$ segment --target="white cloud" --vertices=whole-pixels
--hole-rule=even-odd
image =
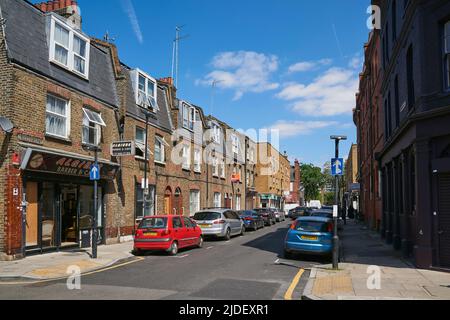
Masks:
[[[313,70],[321,66],[331,65],[332,61],[331,59],[321,59],[323,60],[313,61],[307,61],[299,62],[290,66],[288,69],[288,73],[292,74],[293,73],[300,72],[304,72]]]
[[[321,74],[309,84],[293,83],[287,83],[277,97],[287,101],[292,101],[291,106],[292,110],[304,115],[315,116],[332,116],[342,114],[350,113],[355,105],[355,94],[358,90],[359,80],[358,73],[352,69],[332,67]]]
[[[307,135],[311,133],[316,130],[338,125],[338,123],[334,121],[290,121],[280,120],[270,127],[270,129],[279,131],[279,136],[283,138],[289,138],[301,135]]]
[[[225,52],[217,54],[212,60],[211,65],[215,70],[206,75],[204,78],[196,81],[197,85],[211,86],[214,81],[216,82],[216,87],[235,91],[234,100],[239,100],[245,93],[250,92],[259,93],[272,90],[279,88],[279,84],[275,82],[270,81],[270,76],[278,70],[278,57],[274,55],[267,55],[260,53],[248,51],[240,51],[236,52]]]
[[[348,68],[357,69],[362,69],[363,64],[363,60],[361,56],[359,55],[355,55],[350,61],[348,65],[350,67]]]
[[[129,19],[132,26],[134,32],[140,44],[144,43],[143,42],[143,37],[139,23],[134,7],[131,1],[132,0],[122,0],[122,4],[125,11]]]

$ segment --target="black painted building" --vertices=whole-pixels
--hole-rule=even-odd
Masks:
[[[381,32],[382,54],[381,61],[384,72],[382,91],[384,114],[385,147],[376,157],[382,169],[383,208],[382,233],[387,242],[403,252],[405,256],[413,258],[417,267],[428,268],[450,268],[450,0],[387,0],[381,2],[382,17]]]

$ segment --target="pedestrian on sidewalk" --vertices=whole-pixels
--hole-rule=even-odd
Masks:
[[[352,205],[351,203],[348,209],[348,215],[349,219],[354,219],[355,217],[355,211],[353,207],[353,203]]]

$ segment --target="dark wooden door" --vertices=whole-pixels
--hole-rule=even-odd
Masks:
[[[439,252],[439,265],[442,267],[450,267],[450,173],[446,173],[444,174],[440,174],[438,178],[438,230]]]

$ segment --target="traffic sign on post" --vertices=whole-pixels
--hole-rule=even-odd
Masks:
[[[343,170],[344,160],[341,158],[335,158],[331,160],[331,166],[332,176],[338,176],[343,175]]]
[[[90,173],[90,180],[92,181],[96,181],[100,180],[100,170],[98,165],[94,164],[91,166]]]

